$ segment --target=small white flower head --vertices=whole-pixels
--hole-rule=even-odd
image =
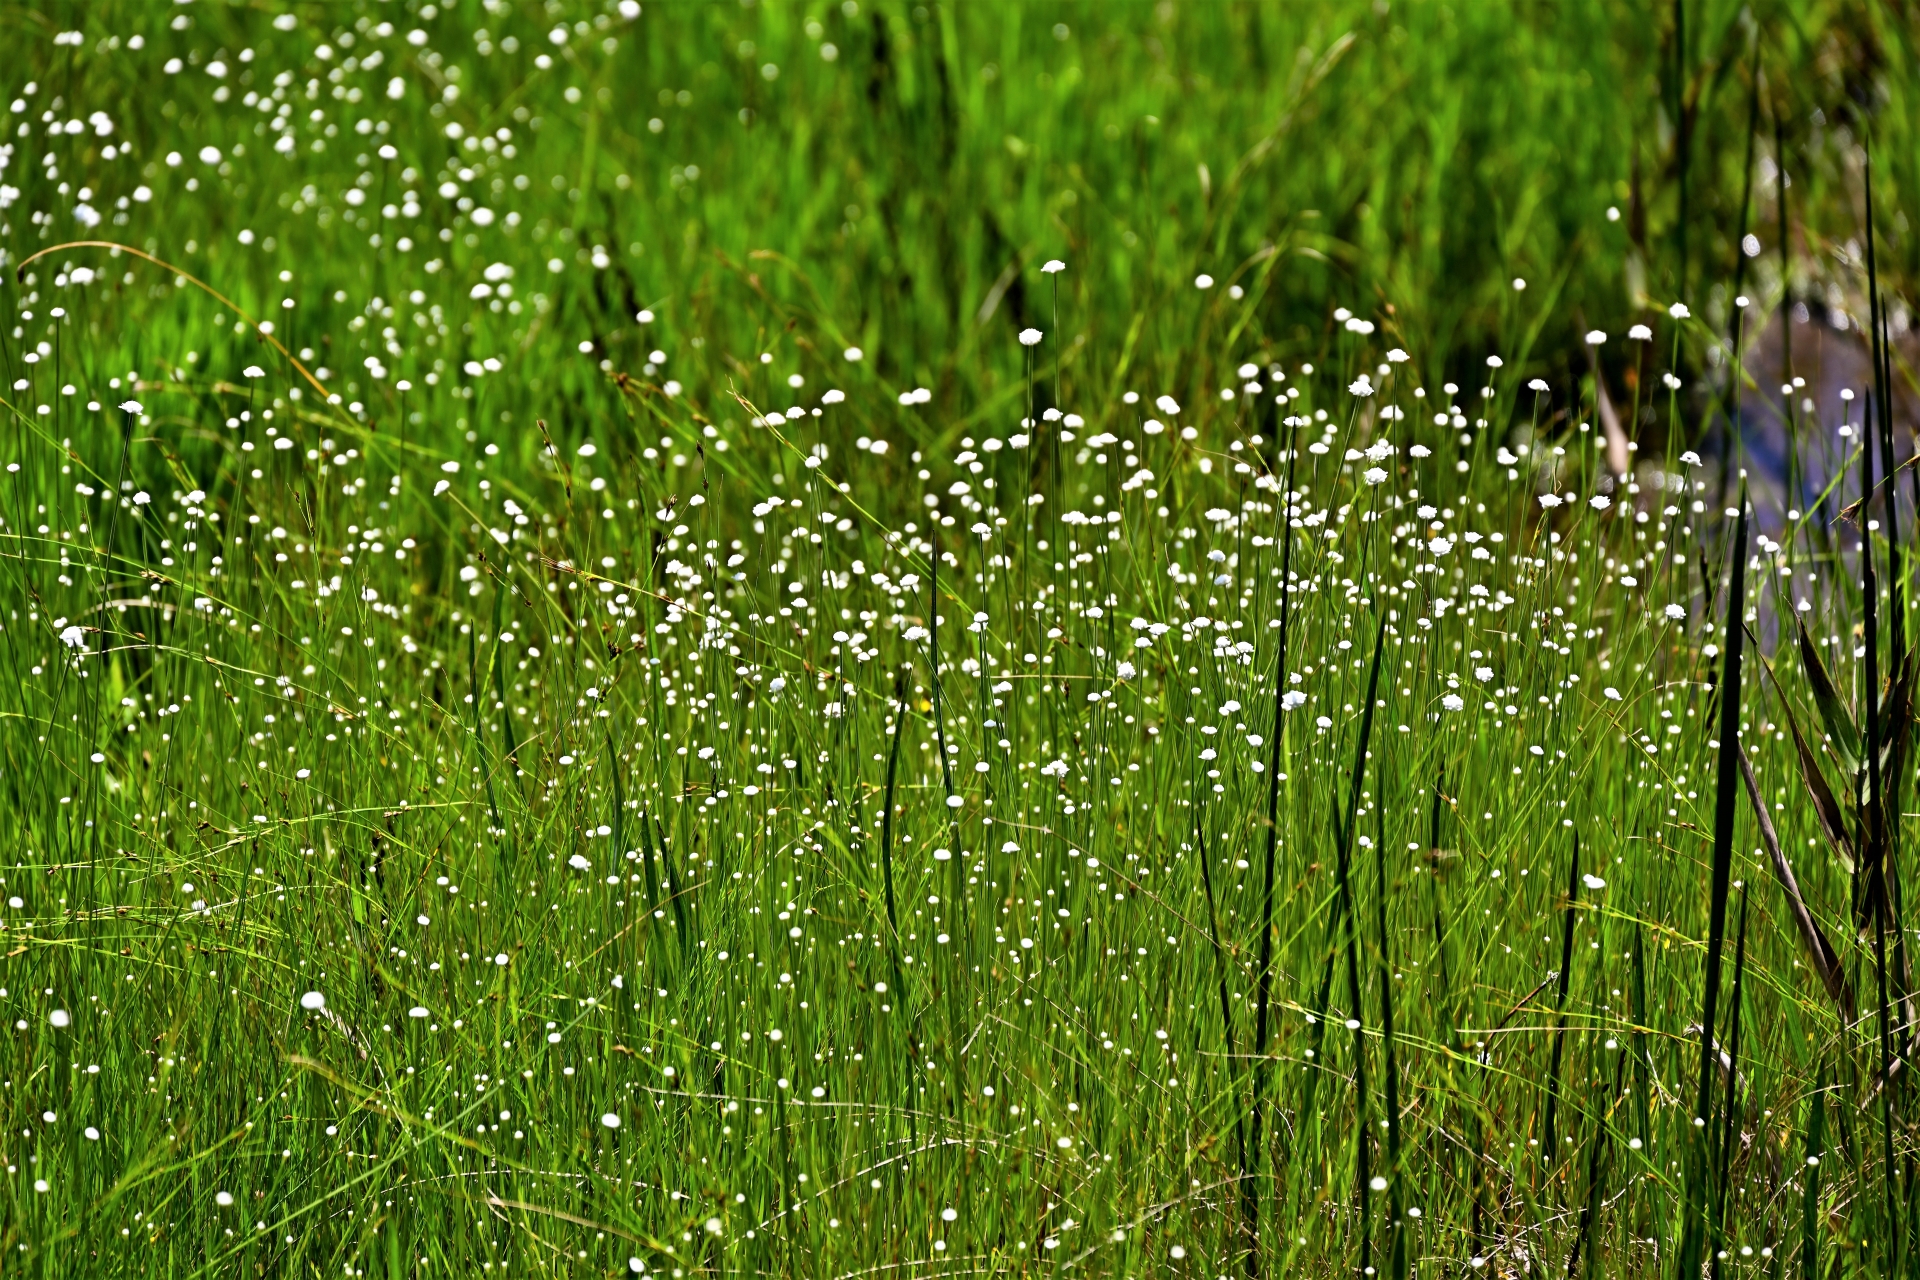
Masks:
[[[1528,389],[1538,393],[1544,393],[1550,390],[1549,384],[1543,379],[1535,377],[1528,382]]]
[[[1585,339],[1587,344],[1593,346],[1603,345],[1607,339],[1607,334],[1603,331],[1598,329],[1588,330]]]
[[[1398,364],[1407,362],[1410,358],[1409,354],[1403,349],[1396,347],[1386,352],[1386,358],[1390,364]]]
[[[1651,340],[1652,336],[1651,328],[1644,324],[1634,324],[1628,331],[1629,340],[1642,341]]]
[[[215,1201],[216,1205],[222,1208],[226,1208],[231,1207],[234,1203],[234,1197],[229,1191],[221,1190],[215,1194]]]
[[[1382,438],[1372,442],[1365,451],[1365,456],[1369,459],[1376,462],[1384,461],[1393,456],[1395,448],[1390,440]]]
[[[198,154],[201,161],[209,165],[218,164],[222,158],[222,154],[218,148],[211,145],[203,147]]]
[[[616,1112],[603,1113],[600,1119],[601,1125],[610,1130],[618,1130],[621,1126],[621,1118]]]
[[[320,991],[309,991],[302,995],[300,1002],[302,1008],[311,1012],[316,1012],[325,1008],[326,1001],[324,996]]]
[[[1682,621],[1686,616],[1686,611],[1684,607],[1676,603],[1671,603],[1664,607],[1663,612],[1668,619],[1675,621]]]
[[[50,1024],[57,1029],[64,1029],[71,1025],[71,1015],[65,1009],[54,1009],[49,1016]]]
[[[1194,279],[1194,288],[1201,290],[1207,290],[1211,288],[1215,282],[1212,276],[1205,273],[1200,273]]]
[[[130,399],[121,403],[118,407],[123,411],[132,414],[138,415],[144,413],[144,408],[138,400]]]
[[[242,376],[250,379],[259,378],[265,376],[266,371],[261,367],[257,365],[249,365],[243,371]]]
[[[1350,393],[1357,397],[1368,397],[1374,394],[1375,390],[1367,375],[1362,373],[1354,382],[1350,383],[1348,389]]]
[[[1603,511],[1609,508],[1612,504],[1610,498],[1604,495],[1595,494],[1589,499],[1590,505],[1597,511]]]
[[[854,346],[848,346],[843,353],[843,358],[850,363],[858,363],[864,359],[864,354],[861,348]]]
[[[1582,878],[1583,883],[1589,890],[1598,891],[1606,888],[1607,883],[1603,878],[1590,874],[1584,874]]]
[[[80,648],[85,642],[85,631],[80,625],[69,625],[59,632],[59,640],[69,648]]]
[[[1458,712],[1464,708],[1464,701],[1459,695],[1449,693],[1442,698],[1442,707],[1449,712]]]
[[[586,871],[591,869],[591,865],[588,859],[582,854],[576,853],[569,858],[569,865],[577,870]]]
[[[1058,259],[1052,259],[1043,264],[1040,270],[1045,274],[1056,274],[1065,270],[1065,263]]]
[[[1616,687],[1610,686],[1606,686],[1602,691],[1604,697],[1609,700],[1618,702],[1623,700],[1620,692]]]
[[[1307,699],[1305,693],[1295,690],[1290,690],[1284,694],[1281,701],[1282,709],[1290,712],[1305,704]]]
[[[1156,398],[1155,405],[1159,411],[1170,416],[1177,416],[1180,412],[1180,406],[1170,395],[1161,395]]]
[[[1431,456],[1431,451],[1427,446],[1417,443],[1410,446],[1408,451],[1411,456],[1417,459],[1423,459]]]
[[[429,1010],[423,1006],[413,1006],[409,1011],[408,1016],[413,1019],[426,1019],[429,1015]]]
[[[1040,343],[1043,338],[1042,332],[1036,328],[1027,328],[1020,331],[1017,338],[1021,345],[1031,347]]]
[[[1504,366],[1502,358],[1496,355],[1489,355],[1486,359],[1487,366],[1491,369],[1498,369]]]
[[[1526,279],[1519,277],[1515,277],[1512,281],[1512,288],[1517,292],[1526,290],[1527,284]]]
[[[1540,495],[1539,500],[1541,505],[1545,508],[1550,509],[1558,507],[1562,503],[1562,499],[1558,495],[1549,493]]]
[[[1388,480],[1388,473],[1384,468],[1372,467],[1363,472],[1362,478],[1368,485],[1378,485]]]
[[[1669,315],[1676,320],[1683,320],[1689,317],[1691,313],[1688,307],[1683,302],[1675,302],[1668,309]]]

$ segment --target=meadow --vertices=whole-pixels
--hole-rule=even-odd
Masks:
[[[0,1273],[51,1276],[809,1275],[1909,1275],[1920,1269],[1912,975],[1902,877],[1914,716],[1911,297],[1920,266],[1913,15],[1875,6],[1220,5],[660,4],[122,4],[2,11],[0,477]]]

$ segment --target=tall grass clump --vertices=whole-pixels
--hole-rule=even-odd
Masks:
[[[0,1259],[23,1274],[1387,1274],[1905,1274],[1914,1266],[1913,988],[1903,878],[1914,708],[1909,196],[1901,15],[1812,9],[1796,27],[1727,7],[1537,12],[1481,7],[1011,8],[392,4],[333,9],[98,6],[14,16],[1,164],[0,454],[0,1012]]]

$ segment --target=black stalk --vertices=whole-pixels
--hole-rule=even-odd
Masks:
[[[1277,818],[1290,617],[1291,519],[1290,515],[1297,449],[1289,447],[1286,484],[1279,504],[1283,536],[1278,649],[1274,675],[1272,731],[1269,744],[1265,858],[1253,1052],[1254,1056],[1250,1123],[1253,1172],[1257,1173],[1262,1157],[1264,1096],[1270,1007],[1273,940],[1272,911],[1277,853]],[[1258,1196],[1243,1167],[1243,1210],[1250,1247],[1247,1273],[1251,1277],[1258,1273]],[[1289,432],[1288,446],[1294,443]]]
[[[1346,927],[1345,942],[1351,1029],[1353,1039],[1357,1177],[1360,1201],[1361,1245],[1360,1269],[1363,1275],[1371,1265],[1370,1183],[1366,1061],[1357,943],[1358,927],[1351,882],[1351,858],[1378,687],[1386,620],[1383,612],[1378,626],[1346,809],[1337,827],[1337,877]]]
[[[1720,688],[1719,746],[1716,761],[1715,819],[1710,880],[1710,912],[1704,995],[1700,1030],[1701,1052],[1694,1118],[1693,1177],[1689,1179],[1690,1204],[1679,1257],[1679,1275],[1697,1277],[1703,1249],[1713,1251],[1712,1227],[1707,1213],[1706,1182],[1709,1172],[1705,1132],[1712,1114],[1716,1074],[1715,1035],[1739,780],[1736,760],[1741,697],[1747,534],[1747,499],[1743,488],[1733,544],[1728,557],[1731,566],[1725,626],[1725,647]]]
[[[1556,1022],[1551,1058],[1547,1103],[1543,1129],[1545,1166],[1550,1172],[1558,1163],[1558,1148],[1556,1144],[1556,1114],[1560,1091],[1560,1081],[1566,1030],[1564,1008],[1569,993],[1579,880],[1579,838],[1577,828],[1573,840],[1563,924],[1562,961],[1558,975],[1555,1006]]]

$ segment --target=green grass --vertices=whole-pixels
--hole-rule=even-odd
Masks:
[[[11,12],[1,244],[9,270],[0,515],[0,857],[4,1267],[25,1274],[957,1273],[1678,1274],[1911,1269],[1911,1085],[1875,1080],[1911,1043],[1900,859],[1911,720],[1909,503],[1862,531],[1834,517],[1864,481],[1832,393],[1802,420],[1849,468],[1817,509],[1724,520],[1741,484],[1688,452],[1715,431],[1740,235],[1760,236],[1747,329],[1791,292],[1864,319],[1856,106],[1873,102],[1878,284],[1900,329],[1915,267],[1910,18],[1817,5],[1748,22],[1730,3],[1647,15],[1615,6],[858,6],[347,8],[77,6],[69,18]],[[1637,467],[1610,477],[1582,335],[1595,325]],[[1764,76],[1754,185],[1745,182],[1755,31]],[[1774,138],[1786,143],[1790,252],[1780,253]],[[1750,791],[1720,741],[1737,725],[1754,773]]]

